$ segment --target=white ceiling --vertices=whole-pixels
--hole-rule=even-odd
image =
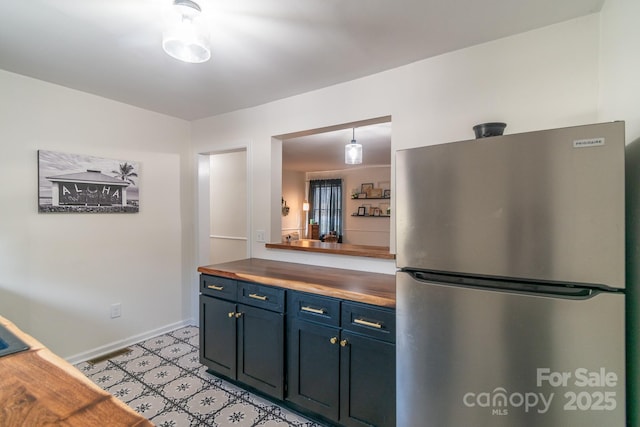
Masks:
[[[161,49],[162,31],[172,0],[0,0],[0,68],[184,119],[192,120],[261,104],[393,68],[436,55],[597,12],[605,0],[198,0],[211,33],[212,59],[204,64],[185,64],[167,56]]]
[[[282,169],[288,171],[304,172],[331,171],[376,166],[391,166],[391,134],[392,124],[388,121],[380,123],[359,123],[347,128],[320,132],[307,135],[284,139],[282,151]],[[345,165],[345,145],[349,144],[354,136],[357,142],[363,145],[363,163],[359,165]]]

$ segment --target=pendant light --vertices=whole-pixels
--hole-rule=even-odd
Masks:
[[[174,0],[173,5],[174,12],[176,13],[176,20],[163,34],[163,40],[162,45],[165,52],[172,57],[185,62],[192,63],[200,63],[205,62],[210,59],[211,54],[205,38],[197,24],[197,20],[198,16],[201,12],[201,8],[196,2],[189,0]]]
[[[363,156],[362,149],[362,145],[356,142],[355,137],[355,128],[353,128],[353,134],[351,142],[345,146],[345,164],[361,164]]]

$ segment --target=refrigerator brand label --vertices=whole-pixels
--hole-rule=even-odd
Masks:
[[[562,411],[614,411],[617,407],[617,394],[613,389],[619,385],[619,379],[618,374],[603,367],[597,370],[590,370],[586,368],[578,368],[572,371],[554,371],[546,367],[536,369],[536,386],[538,390],[508,392],[505,387],[498,387],[491,391],[468,392],[463,395],[462,402],[467,408],[484,408],[496,416],[507,416],[513,410],[543,414],[548,412],[554,403],[554,398],[558,405],[562,405]]]
[[[576,148],[584,148],[596,146],[600,146],[605,145],[605,138],[589,138],[591,139],[587,139],[575,140],[573,142],[573,147]]]

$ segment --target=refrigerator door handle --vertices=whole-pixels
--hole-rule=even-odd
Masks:
[[[511,281],[503,279],[496,279],[456,276],[450,276],[446,274],[414,271],[409,273],[419,282],[430,283],[434,282],[444,285],[479,288],[502,292],[515,293],[573,299],[588,299],[594,297],[602,291],[601,289],[581,286],[567,285],[554,285],[541,283],[520,281]]]

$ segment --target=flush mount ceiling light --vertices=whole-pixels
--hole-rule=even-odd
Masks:
[[[177,14],[177,19],[163,34],[163,41],[162,45],[165,52],[174,58],[185,62],[194,63],[200,63],[205,62],[210,59],[210,50],[206,42],[206,39],[198,27],[197,22],[198,17],[201,12],[201,8],[196,2],[189,0],[174,0],[173,5],[174,12]]]
[[[355,137],[355,128],[353,128],[353,134],[351,142],[345,146],[345,164],[361,164],[362,162],[363,155],[362,149],[362,145],[356,142]]]

